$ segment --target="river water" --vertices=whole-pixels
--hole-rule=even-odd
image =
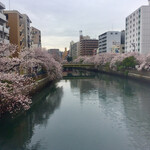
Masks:
[[[88,73],[83,71],[79,73],[75,71],[76,78],[74,78],[70,72],[64,79],[52,85],[47,87],[33,97],[33,101],[37,103],[25,115],[10,123],[3,123],[0,130],[0,150],[150,150],[150,85],[145,83],[102,74]]]

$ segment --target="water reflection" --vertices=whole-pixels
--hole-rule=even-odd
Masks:
[[[34,135],[34,131],[37,126],[44,126],[46,127],[48,122],[47,122],[50,117],[54,112],[55,110],[59,108],[61,102],[62,94],[63,96],[63,91],[62,87],[56,87],[54,84],[53,86],[47,87],[38,94],[33,97],[33,101],[36,102],[35,106],[32,108],[30,112],[28,112],[21,120],[20,118],[9,124],[4,124],[2,128],[0,130],[0,150],[19,150],[28,149],[27,145],[31,142],[32,136]],[[40,141],[32,145],[30,149],[36,149],[40,148]]]
[[[5,124],[0,130],[0,150],[74,150],[146,150],[150,150],[150,85],[148,84],[112,76],[92,73],[84,71],[78,71],[76,70],[66,75],[65,79],[57,83],[57,86],[48,87],[39,94],[34,97],[35,106],[22,118],[10,124]]]
[[[118,125],[118,127],[128,131],[129,137],[130,142],[133,144],[135,149],[145,150],[149,150],[150,148],[150,93],[150,88],[149,84],[139,82],[131,80],[124,79],[117,77],[106,75],[96,74],[95,79],[87,80],[89,79],[81,80],[83,79],[75,80],[70,80],[71,87],[73,93],[78,91],[78,95],[80,96],[80,101],[82,105],[89,103],[92,104],[98,103],[98,105],[97,105],[100,109],[107,117],[108,118],[113,121],[114,125],[114,126]]]

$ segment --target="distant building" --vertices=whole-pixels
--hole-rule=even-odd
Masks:
[[[70,44],[69,56],[72,57],[72,53],[73,49],[72,51],[73,47],[74,41],[71,41]]]
[[[124,30],[122,31],[121,32],[121,40],[120,49],[120,53],[125,53],[125,30]]]
[[[55,49],[50,49],[49,48],[48,53],[53,54],[59,54],[59,49],[57,49],[53,48]]]
[[[61,54],[59,49],[50,49],[49,48],[48,53],[54,56],[61,57]]]
[[[73,41],[71,42],[70,43],[70,53],[69,54],[71,58],[72,56],[72,59],[76,59],[78,56],[80,44],[79,42],[74,43]]]
[[[126,27],[125,44],[125,51],[127,52],[131,52],[135,51],[141,53],[141,54],[145,54],[150,53],[150,5],[146,5],[148,6],[142,6],[136,10],[126,18]]]
[[[50,49],[49,48],[48,53],[52,55],[55,60],[60,62],[61,60],[61,54],[59,50],[60,49]]]
[[[4,11],[4,15],[5,14],[8,21],[8,27],[10,27],[9,37],[10,43],[18,46],[18,52],[21,48],[22,49],[25,47],[24,42],[25,38],[24,34],[23,30],[24,32],[24,26],[22,22],[23,17],[22,14],[21,15],[18,11],[14,10],[10,10],[12,11]],[[17,57],[17,52],[16,55]]]
[[[36,27],[32,27],[30,28],[31,34],[31,47],[34,48],[41,48],[41,31],[35,28]]]
[[[65,50],[62,55],[62,59],[65,60],[66,60],[69,54],[69,50],[68,52],[66,47]]]
[[[24,45],[25,47],[30,48],[31,46],[31,40],[30,27],[31,22],[32,23],[29,17],[25,14],[21,15],[23,16],[22,23],[24,26],[24,31],[23,29],[24,35]]]
[[[97,48],[98,48],[98,40],[96,39],[91,39],[89,38],[91,37],[87,36],[80,35],[80,42],[79,55],[82,56],[92,56],[93,54],[93,50]]]
[[[5,5],[0,2],[0,43],[8,44],[9,42],[9,29],[10,28],[6,27],[7,20],[5,14],[4,16],[3,10],[5,9]]]
[[[98,46],[99,50],[99,54],[100,53],[112,52],[112,48],[114,47],[114,44],[116,44],[120,46],[121,42],[121,32],[115,31],[109,31],[104,33],[100,35],[99,36],[99,48]]]

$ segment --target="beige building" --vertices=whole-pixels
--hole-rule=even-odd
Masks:
[[[69,53],[67,50],[67,48],[65,48],[65,50],[62,55],[62,59],[65,60],[66,60]]]
[[[5,5],[0,2],[0,43],[8,44],[9,42],[9,28],[6,27],[7,20],[5,15],[3,13],[4,8],[5,10]]]
[[[24,33],[24,25],[22,23],[23,16],[18,11],[14,10],[11,10],[13,11],[4,11],[4,15],[5,14],[8,21],[8,24],[7,24],[10,29],[9,39],[11,44],[17,45],[18,47],[18,51],[19,51],[25,47],[24,42],[25,38]],[[17,52],[16,55],[17,56],[18,56]]]
[[[36,27],[32,27],[30,28],[31,34],[31,47],[34,48],[40,48],[41,46],[41,31],[35,28]]]
[[[30,35],[31,37],[30,30],[30,24],[32,23],[30,19],[26,14],[22,14],[23,17],[22,22],[23,26],[24,24],[24,31],[23,29],[24,35],[24,39],[23,43],[24,41],[24,46],[28,48],[32,47],[31,46],[31,39]]]

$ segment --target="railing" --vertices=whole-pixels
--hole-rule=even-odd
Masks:
[[[0,26],[0,31],[5,33],[8,34],[9,34],[9,29],[1,25]]]
[[[20,26],[20,32],[22,32],[24,28],[24,25],[22,23]]]
[[[5,5],[4,4],[0,2],[0,7],[4,9],[5,9]]]
[[[22,41],[24,37],[24,34],[21,34],[20,39],[20,41]]]
[[[0,13],[0,18],[4,21],[6,22],[7,20],[6,21],[6,16],[4,14]]]
[[[94,67],[94,64],[63,64],[63,67],[67,68],[72,67],[76,67],[74,68],[79,67]]]

